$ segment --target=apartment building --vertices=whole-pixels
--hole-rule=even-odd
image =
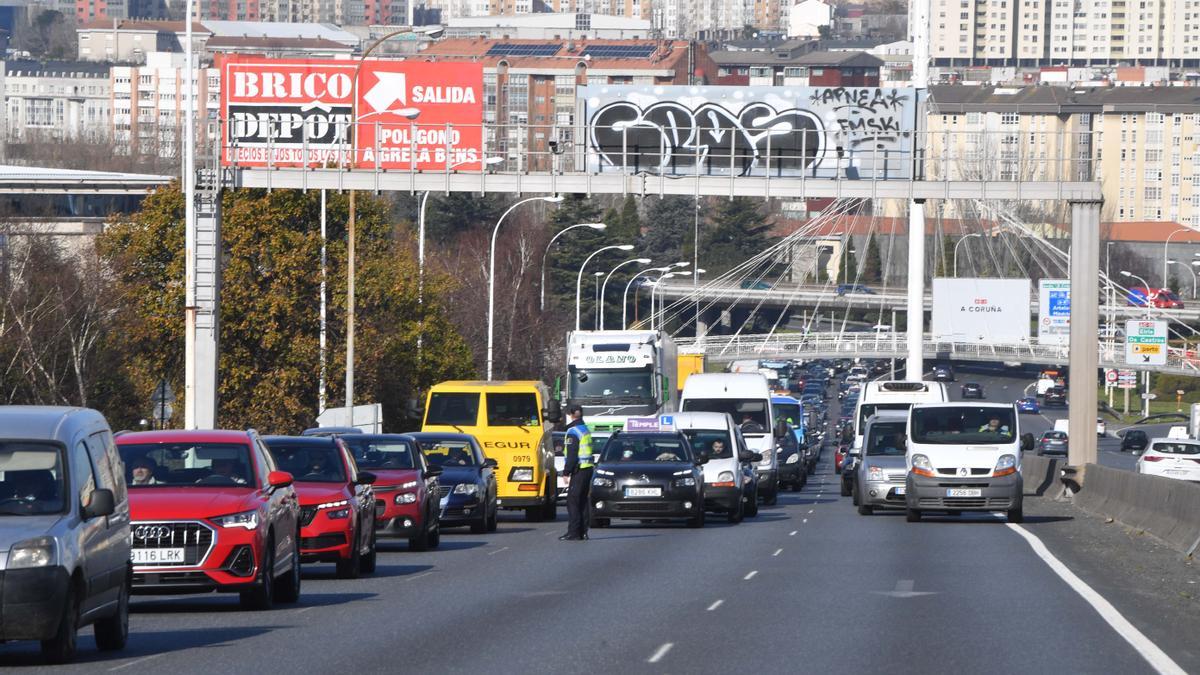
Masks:
[[[75,62],[0,61],[0,89],[4,94],[3,118],[4,140],[9,142],[28,141],[68,141],[74,139],[96,140],[107,134],[110,116],[111,89],[109,67],[103,64]]]
[[[76,31],[79,60],[135,63],[144,61],[146,54],[153,52],[183,52],[186,39],[186,24],[182,21],[102,20],[94,20],[79,24]],[[197,53],[202,53],[206,42],[212,35],[211,31],[199,22],[193,22],[193,44]]]
[[[148,54],[145,65],[127,66],[112,66],[111,71],[111,104],[112,136],[117,148],[135,148],[142,153],[156,153],[165,157],[178,156],[184,125],[186,107],[194,105],[196,112],[198,151],[202,150],[220,135],[216,125],[220,108],[220,76],[218,67],[201,68],[195,71],[195,89],[189,93],[185,86],[185,59],[182,54],[156,52]]]
[[[807,43],[800,43],[799,48],[765,51],[716,51],[709,55],[718,68],[715,83],[724,85],[785,86],[877,87],[880,83],[880,70],[884,61],[865,52],[843,52],[807,51]]]
[[[652,37],[652,24],[648,19],[587,13],[540,13],[534,14],[505,16],[501,19],[497,17],[467,17],[450,19],[445,26],[445,37],[473,37],[497,39],[516,39],[553,40],[571,38],[594,39],[648,39]]]

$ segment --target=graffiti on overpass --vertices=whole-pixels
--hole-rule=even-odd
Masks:
[[[588,128],[590,170],[601,172],[628,172],[677,177],[701,175],[746,176],[806,176],[823,178],[902,179],[910,177],[916,100],[914,90],[888,88],[619,86],[592,85],[582,90]]]

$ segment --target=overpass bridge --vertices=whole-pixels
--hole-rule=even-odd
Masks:
[[[710,335],[699,338],[676,338],[678,347],[704,351],[707,361],[722,363],[745,359],[828,358],[905,358],[907,354],[906,333],[824,333],[810,332],[743,335]],[[991,344],[980,342],[956,342],[936,341],[927,335],[923,349],[925,358],[942,360],[1021,363],[1060,365],[1070,363],[1070,350],[1067,345],[1015,344]],[[1200,352],[1169,347],[1166,366],[1138,366],[1125,363],[1125,342],[1100,339],[1097,344],[1099,357],[1099,367],[1144,370],[1191,376],[1200,376]]]

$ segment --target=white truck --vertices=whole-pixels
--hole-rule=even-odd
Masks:
[[[676,345],[670,336],[659,331],[573,331],[568,334],[566,351],[568,372],[562,397],[566,405],[577,404],[583,406],[584,418],[594,434],[605,436],[622,429],[628,417],[644,417],[674,412],[678,409],[679,393],[677,378],[678,359]]]

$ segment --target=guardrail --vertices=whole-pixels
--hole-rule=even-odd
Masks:
[[[700,338],[678,338],[678,347],[703,350],[708,360],[723,362],[749,358],[784,358],[793,357],[816,358],[904,358],[907,353],[906,334],[890,333],[793,333],[746,335],[711,335]],[[925,356],[930,358],[975,361],[1060,364],[1069,362],[1069,347],[1065,345],[968,343],[964,342],[936,341],[927,335],[923,350]],[[1125,342],[1102,340],[1098,344],[1101,367],[1146,370],[1195,376],[1200,374],[1200,352],[1168,347],[1167,365],[1163,366],[1142,366],[1124,363]]]

